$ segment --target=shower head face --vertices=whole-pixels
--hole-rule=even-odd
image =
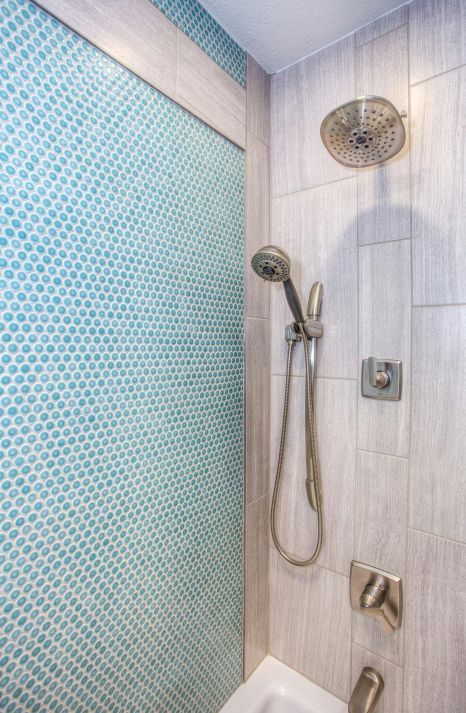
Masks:
[[[327,115],[321,126],[321,137],[330,154],[340,163],[349,167],[362,168],[383,162],[393,157],[402,149],[406,139],[405,129],[400,115],[395,107],[386,99],[376,96],[363,96],[338,107]]]
[[[286,282],[290,277],[290,259],[285,251],[275,246],[264,246],[255,253],[251,261],[251,265],[254,271],[259,277],[272,282]]]

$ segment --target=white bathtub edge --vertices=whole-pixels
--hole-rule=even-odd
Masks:
[[[252,713],[272,695],[286,698],[304,707],[309,708],[310,713],[347,713],[348,705],[303,676],[271,656],[267,656],[250,676],[248,680],[239,687],[219,713]]]

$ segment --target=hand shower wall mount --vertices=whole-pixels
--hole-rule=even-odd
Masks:
[[[285,251],[276,246],[265,246],[255,253],[251,261],[252,269],[263,279],[274,282],[283,282],[287,301],[295,321],[285,328],[285,338],[288,344],[288,351],[285,388],[285,398],[278,461],[270,517],[272,536],[279,553],[290,563],[297,566],[305,566],[314,563],[318,558],[322,547],[323,531],[322,498],[315,440],[313,388],[317,341],[322,335],[323,329],[320,320],[320,312],[323,294],[323,287],[321,282],[314,283],[310,291],[307,309],[307,319],[304,318],[299,297],[291,279],[290,260]],[[305,486],[309,504],[317,513],[317,542],[311,555],[305,559],[298,559],[283,548],[276,531],[276,511],[282,476],[286,438],[289,402],[290,382],[293,349],[299,341],[304,347],[306,374],[305,408],[306,479]]]

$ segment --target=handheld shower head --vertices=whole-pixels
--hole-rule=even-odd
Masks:
[[[264,246],[255,253],[251,261],[251,266],[256,274],[266,280],[274,282],[283,282],[287,301],[296,322],[300,323],[305,321],[299,298],[290,276],[291,272],[290,264],[290,260],[286,252],[277,246]]]
[[[275,246],[264,246],[255,253],[251,261],[251,266],[256,274],[266,280],[276,282],[283,282],[290,278],[290,259],[286,252],[280,248]]]

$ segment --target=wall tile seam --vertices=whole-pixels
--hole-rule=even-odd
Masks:
[[[251,506],[255,504],[259,501],[264,498],[267,498],[269,494],[269,489],[266,490],[268,491],[266,491],[252,500],[246,503],[246,507]]]
[[[357,366],[359,366],[360,318],[360,311],[359,307],[360,297],[360,266],[359,243],[359,189],[360,191],[358,172],[354,171],[356,180],[355,189],[356,243],[356,252],[355,256],[356,268],[355,280],[356,284],[355,288],[356,292],[356,338],[355,343]],[[356,499],[357,465],[358,429],[360,407],[358,395],[360,374],[357,373],[356,381],[354,439],[353,493],[352,518],[351,556],[354,560],[356,549]],[[354,617],[350,612],[350,636],[351,640],[350,647],[350,692],[353,664],[353,647],[352,643],[354,636]],[[356,97],[356,53],[358,48],[356,46],[356,34],[354,34],[353,54],[354,94]]]
[[[357,453],[373,455],[380,455],[384,457],[397,459],[403,461],[409,462],[410,458],[409,456],[402,456],[394,454],[390,454],[379,451],[372,451],[367,449],[355,448]]]
[[[412,310],[435,308],[441,309],[442,308],[459,308],[466,307],[466,303],[460,302],[452,302],[450,303],[426,304],[412,304]]]
[[[247,128],[247,134],[250,134],[254,139],[258,141],[268,150],[269,158],[269,164],[270,162],[270,143],[265,142],[261,137],[256,134],[256,132],[251,130],[252,129]],[[246,127],[248,126],[247,122],[248,102],[249,101],[248,97],[247,84],[246,86]],[[272,76],[267,74],[267,78],[268,77]],[[269,123],[270,121],[270,114],[269,116]],[[269,111],[270,113],[270,106]]]
[[[348,381],[358,383],[358,378],[354,378],[334,376],[319,376],[315,375],[315,380],[327,380],[344,381]],[[285,377],[287,373],[283,372],[270,371],[272,377],[276,376]],[[291,378],[299,378],[304,379],[306,374],[291,374]]]
[[[395,27],[382,32],[377,36],[359,44],[355,44],[355,52],[362,48],[373,42],[375,42],[384,37],[399,30],[401,28],[409,25],[409,21],[407,17],[406,21],[402,22]],[[373,23],[368,23],[368,24],[359,29],[362,29]],[[410,2],[402,6],[400,7],[409,6]],[[397,8],[391,11],[389,12],[396,12]],[[373,21],[377,23],[377,20]],[[358,30],[354,31],[358,33]]]
[[[311,566],[308,571],[312,571],[315,567],[325,571],[342,577],[349,582],[350,577],[349,573],[345,574],[342,572],[326,565],[317,563]],[[269,538],[269,550],[275,551],[275,546],[273,542],[272,538]],[[306,568],[300,568],[295,568],[300,570],[304,575],[306,572]],[[349,605],[349,589],[348,591],[348,607]],[[350,562],[348,565],[348,571],[350,568]],[[287,564],[287,568],[292,566]]]
[[[450,538],[427,531],[421,530],[420,529],[411,527],[408,524],[407,530],[408,534],[410,532],[418,534],[437,539],[438,540],[465,548],[466,550],[466,541],[463,541]]]
[[[358,248],[364,248],[376,246],[381,245],[391,245],[412,240],[411,236],[408,237],[400,238],[393,240],[383,240],[374,242],[366,243],[358,243]]]
[[[330,185],[357,178],[357,174],[353,174],[353,175],[342,178],[337,179],[330,181],[321,183],[311,186],[298,189],[297,190],[284,193],[274,194],[272,191],[270,197],[272,201],[280,199],[310,191]],[[273,174],[272,169],[269,173]],[[272,154],[270,154],[270,158],[272,159]]]
[[[176,30],[177,40],[177,49],[179,42],[179,37],[183,36],[189,40],[193,45],[203,52],[203,53],[215,67],[217,67],[229,81],[232,80],[246,93],[247,85],[243,85],[238,82],[220,65],[198,44],[166,16],[162,13],[161,13],[173,26]],[[156,6],[153,6],[156,11],[160,12]]]
[[[265,148],[267,150],[269,159],[270,161],[270,149],[269,145],[265,142],[253,132],[248,129],[247,128],[246,135],[246,151],[247,149],[247,141],[248,137],[252,137],[255,141],[260,143],[264,149]],[[247,108],[246,110],[246,118],[247,116]],[[270,169],[269,172],[270,174]]]
[[[265,316],[255,315],[245,314],[245,319],[248,320],[259,320],[268,321],[270,322],[271,320],[269,316]]]
[[[404,666],[397,663],[376,651],[374,651],[366,646],[352,639],[352,644],[380,658],[385,662],[390,664],[404,672]],[[396,712],[399,713],[401,712]]]
[[[417,87],[421,85],[437,78],[445,75],[459,70],[466,66],[466,63],[459,63],[453,67],[438,73],[425,78],[416,82],[410,82],[409,86],[412,88]]]

